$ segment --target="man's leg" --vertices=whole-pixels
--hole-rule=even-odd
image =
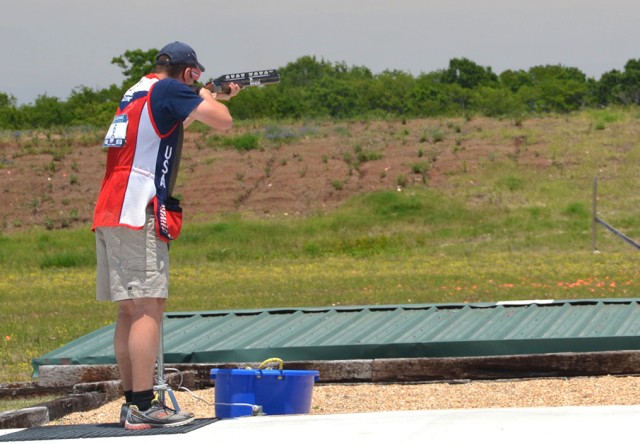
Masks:
[[[125,402],[121,406],[119,419],[120,425],[124,426],[132,400],[132,374],[130,357],[128,346],[128,342],[131,326],[131,321],[129,317],[125,315],[120,303],[114,338],[114,350],[125,398]]]
[[[119,311],[115,329],[114,342],[115,357],[116,359],[121,379],[122,387],[125,392],[132,391],[132,374],[131,363],[128,344],[131,327],[131,317],[126,314],[123,305],[128,303],[127,302],[119,303]]]
[[[194,421],[194,414],[182,411],[178,412],[158,402],[152,402],[154,397],[153,388],[156,359],[159,348],[165,299],[159,298],[139,298],[120,303],[119,318],[118,324],[122,320],[122,328],[116,332],[116,341],[120,342],[119,349],[123,350],[118,359],[118,364],[124,367],[125,378],[129,378],[132,389],[132,403],[128,410],[124,423],[124,428],[132,430],[138,430],[156,427],[172,427],[184,425]]]
[[[162,317],[164,311],[165,299],[159,298],[141,298],[119,302],[119,312],[114,341],[116,357],[122,380],[123,389],[133,391],[135,397],[145,392],[148,399],[154,385],[154,379],[155,367],[160,338]],[[147,406],[146,398],[140,409],[146,410]],[[138,397],[135,402],[140,402]]]

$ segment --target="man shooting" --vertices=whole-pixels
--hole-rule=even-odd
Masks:
[[[227,93],[212,93],[208,88],[200,88],[196,94],[191,87],[205,69],[198,61],[194,50],[183,42],[173,42],[162,48],[156,58],[156,72],[145,76],[124,94],[102,146],[108,148],[106,170],[94,213],[93,227],[96,237],[97,269],[97,300],[117,302],[119,307],[114,340],[115,355],[125,395],[120,417],[121,424],[131,430],[179,426],[193,421],[193,414],[174,410],[158,402],[153,393],[155,365],[160,342],[162,319],[168,294],[169,242],[178,237],[182,223],[182,210],[172,194],[179,167],[184,128],[196,120],[218,130],[229,130],[233,123],[228,108],[218,100],[227,100],[238,94],[240,87],[232,82]]]

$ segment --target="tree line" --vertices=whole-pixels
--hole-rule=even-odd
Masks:
[[[640,104],[640,59],[630,59],[621,70],[610,70],[597,79],[588,77],[577,68],[558,65],[535,66],[527,70],[507,70],[499,74],[466,58],[452,58],[446,68],[416,76],[399,70],[386,70],[376,75],[365,66],[349,66],[343,62],[334,63],[311,56],[304,56],[278,69],[282,78],[280,85],[248,89],[227,104],[236,119],[268,118],[273,119],[325,118],[342,119],[370,117],[399,117],[404,118],[482,115],[486,116],[519,118],[547,113],[566,113],[585,108],[618,105],[626,106]],[[113,58],[111,62],[120,67],[125,78],[121,84],[102,89],[83,87],[75,88],[65,100],[43,94],[38,96],[33,103],[18,106],[15,97],[0,91],[0,130],[16,130],[76,126],[103,127],[109,123],[124,91],[153,68],[156,48],[145,51],[137,49]]]

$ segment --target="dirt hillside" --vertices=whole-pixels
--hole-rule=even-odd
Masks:
[[[491,127],[499,126],[518,132],[513,122],[478,118],[470,120],[457,119],[365,122],[261,125],[241,123],[228,133],[222,134],[187,131],[176,192],[182,202],[186,222],[206,219],[216,214],[231,211],[247,212],[260,217],[305,215],[334,209],[355,193],[382,189],[399,190],[413,186],[443,187],[451,174],[473,170],[479,161],[487,156],[489,144],[492,155],[507,156],[519,150],[523,142],[521,136],[507,137],[496,143],[473,135]],[[89,224],[104,171],[106,153],[100,147],[101,134],[58,135],[45,132],[17,132],[0,137],[0,185],[5,201],[0,219],[0,232],[8,233],[34,226],[54,229]],[[240,150],[225,145],[244,134],[258,135],[258,149]],[[537,154],[534,147],[528,150],[529,158],[519,158],[519,162],[543,165],[550,162]]]

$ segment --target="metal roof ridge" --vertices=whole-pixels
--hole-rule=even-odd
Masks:
[[[298,312],[306,313],[329,312],[378,311],[391,311],[400,309],[411,310],[419,310],[431,308],[442,309],[469,309],[535,305],[585,305],[608,304],[623,304],[640,303],[640,298],[619,298],[597,299],[541,299],[519,300],[506,300],[495,302],[488,302],[452,303],[446,302],[418,304],[383,304],[332,306],[279,307],[232,309],[220,310],[166,312],[165,316],[169,317],[210,316],[222,316],[227,314],[244,315],[256,315],[264,313],[273,314],[286,314]]]

